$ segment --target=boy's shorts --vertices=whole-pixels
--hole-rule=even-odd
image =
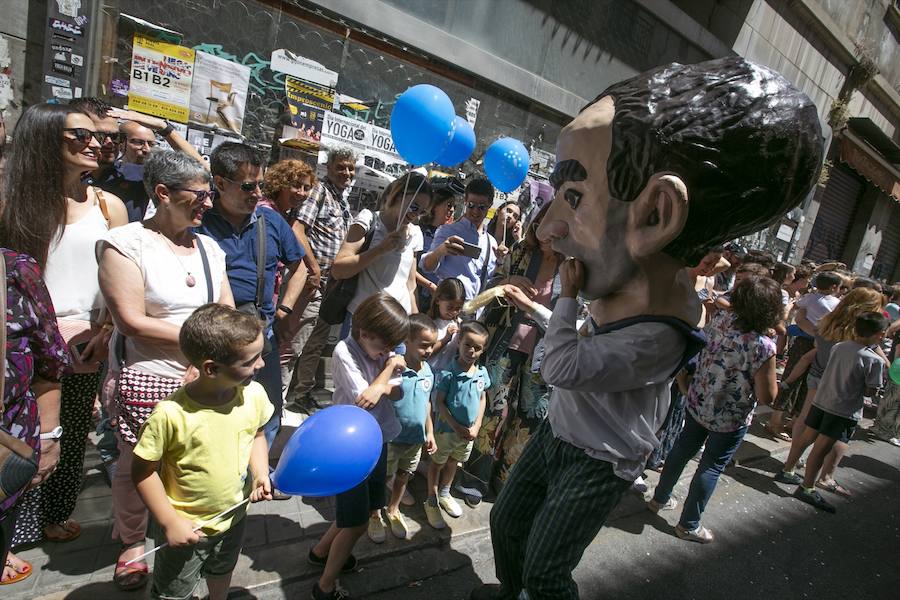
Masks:
[[[829,413],[814,405],[812,405],[805,421],[806,425],[816,430],[821,434],[848,444],[852,437],[858,422],[855,420]]]
[[[422,449],[422,444],[388,443],[387,462],[387,468],[386,472],[389,477],[398,472],[404,472],[411,475],[415,472],[420,460]]]
[[[436,452],[432,455],[431,460],[435,465],[444,465],[447,461],[450,458],[463,463],[468,460],[474,445],[474,440],[465,440],[460,435],[455,432],[435,432],[435,437],[437,448]]]
[[[817,377],[811,374],[807,374],[807,390],[817,390],[821,379],[820,377]]]
[[[165,600],[184,600],[192,597],[195,589],[201,578],[215,578],[229,575],[234,569],[241,552],[246,518],[244,517],[225,532],[201,539],[197,544],[176,548],[166,546],[157,552],[154,563],[151,591],[151,598]],[[157,540],[164,540],[165,536],[161,528],[156,524]]]
[[[387,462],[387,452],[388,444],[383,444],[380,456],[373,470],[367,478],[355,487],[336,496],[336,516],[335,523],[338,528],[348,528],[357,527],[367,524],[372,511],[380,509],[387,504],[386,484]]]

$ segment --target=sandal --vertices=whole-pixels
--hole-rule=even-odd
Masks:
[[[4,580],[2,578],[2,574],[0,574],[0,585],[9,585],[17,583],[31,576],[33,570],[31,564],[26,561],[19,559],[23,564],[24,570],[20,570],[15,567],[13,562],[8,557],[5,563],[5,567],[11,570],[16,574],[12,577]]]
[[[835,494],[846,497],[852,497],[853,493],[848,489],[844,487],[835,480],[826,481],[818,480],[815,485],[820,488]]]
[[[113,577],[113,581],[118,588],[123,591],[131,591],[139,589],[145,586],[149,579],[149,567],[145,560],[136,561],[129,564],[129,559],[122,559],[121,554],[135,547],[134,544],[128,547],[123,547],[120,554],[120,559],[117,561]],[[140,546],[142,550],[144,541],[140,541]]]
[[[75,521],[70,518],[60,523],[53,523],[45,526],[43,532],[45,540],[56,542],[66,542],[74,540],[80,536],[81,530],[81,526]],[[62,534],[54,534],[48,533],[55,527],[62,531]]]

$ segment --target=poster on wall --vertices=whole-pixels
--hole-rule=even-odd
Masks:
[[[334,94],[333,90],[318,84],[303,81],[288,75],[285,79],[285,89],[292,126],[296,131],[292,133],[291,146],[304,150],[317,150],[321,140],[325,115],[333,105],[334,99]]]
[[[183,123],[188,123],[195,54],[194,49],[152,40],[136,34],[133,41],[132,64],[128,93],[129,109]]]
[[[218,130],[240,134],[242,128],[251,71],[249,67],[203,52],[198,51],[195,56],[190,99],[190,122],[197,125],[214,127]]]

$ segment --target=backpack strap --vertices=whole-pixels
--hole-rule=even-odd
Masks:
[[[265,282],[266,238],[266,221],[263,212],[259,211],[257,214],[256,229],[257,238],[256,242],[257,250],[256,264],[257,268],[257,284],[255,300],[256,307],[259,308],[263,305],[263,297]]]

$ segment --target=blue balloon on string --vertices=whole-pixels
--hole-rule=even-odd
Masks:
[[[334,405],[318,412],[303,422],[286,444],[273,475],[273,483],[276,488],[287,494],[315,497],[324,497],[342,493],[355,487],[369,476],[379,459],[383,442],[380,426],[372,415],[359,407],[351,405]]]
[[[524,181],[528,172],[530,158],[527,150],[523,143],[513,138],[501,138],[490,145],[485,153],[483,161],[485,173],[493,185],[501,192],[508,193],[519,187]]]
[[[475,132],[471,124],[465,119],[457,115],[454,120],[454,129],[453,134],[449,142],[442,152],[433,162],[446,167],[455,166],[465,161],[471,155],[475,148],[476,144]]]
[[[446,93],[431,84],[420,84],[407,89],[398,99],[391,113],[390,127],[394,145],[401,156],[408,162],[414,165],[423,165],[431,162],[440,155],[450,140],[453,133],[453,124],[456,116],[452,103]]]

